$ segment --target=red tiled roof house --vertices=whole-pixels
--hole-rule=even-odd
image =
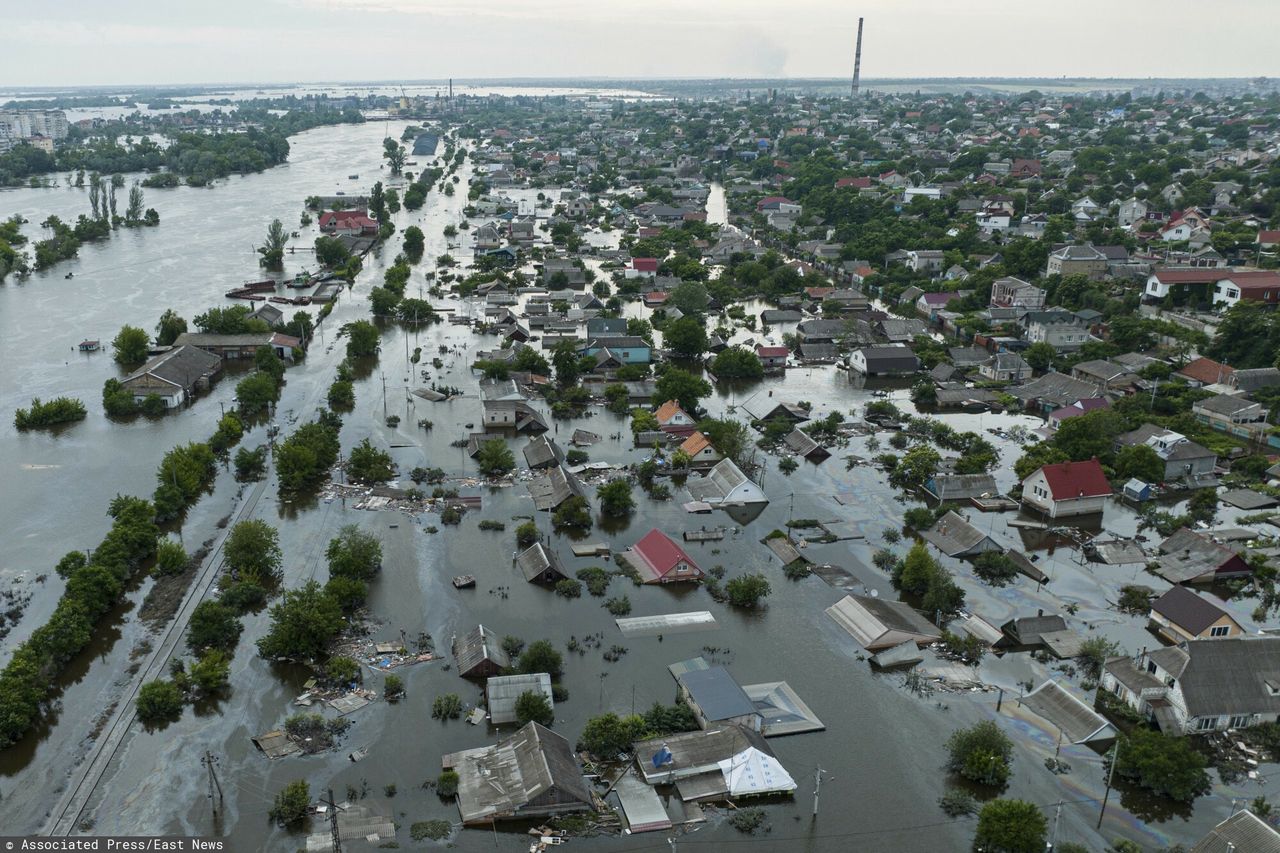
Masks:
[[[643,584],[700,581],[705,575],[698,565],[677,543],[664,533],[654,528],[621,556],[638,572]]]
[[[1022,504],[1053,518],[1101,513],[1108,497],[1112,495],[1112,489],[1098,460],[1094,458],[1087,461],[1057,463],[1043,466],[1025,479],[1022,485]]]

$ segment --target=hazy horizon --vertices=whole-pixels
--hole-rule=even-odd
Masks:
[[[1280,61],[1267,36],[1280,22],[1280,7],[1272,0],[1221,0],[1206,17],[1202,3],[1168,0],[1157,17],[1145,6],[1083,0],[1069,9],[980,0],[957,4],[950,0],[866,0],[858,4],[828,0],[794,0],[786,5],[758,0],[612,2],[549,0],[485,8],[454,0],[227,0],[214,6],[165,5],[162,20],[153,1],[123,0],[110,5],[70,0],[62,3],[12,8],[6,14],[8,40],[0,68],[0,87],[41,87],[247,85],[274,81],[309,82],[356,81],[570,79],[841,79],[850,76],[858,15],[866,17],[862,67],[864,79],[1050,79],[1245,78],[1280,75]]]

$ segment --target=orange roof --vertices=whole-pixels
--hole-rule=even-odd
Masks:
[[[691,457],[695,456],[710,445],[709,439],[699,431],[695,431],[684,440],[679,449]]]
[[[1190,362],[1176,373],[1204,384],[1215,384],[1228,381],[1234,371],[1233,368],[1204,357],[1200,357]]]
[[[675,400],[668,400],[659,407],[655,413],[656,418],[660,424],[664,424],[668,422],[678,414],[684,412]]]

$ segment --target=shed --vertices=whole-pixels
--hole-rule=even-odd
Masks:
[[[1041,614],[1034,617],[1023,617],[1009,620],[1000,627],[1005,639],[996,645],[1005,648],[1029,648],[1043,645],[1042,636],[1045,633],[1067,630],[1067,625],[1064,618],[1058,615],[1045,615]]]
[[[616,783],[614,789],[618,796],[630,833],[638,833],[666,830],[672,828],[672,823],[661,800],[653,788],[628,769]]]
[[[527,464],[530,469],[539,469],[546,468],[560,464],[564,458],[562,453],[555,441],[544,434],[531,438],[527,445],[522,449]]]
[[[1152,489],[1151,485],[1136,478],[1132,478],[1124,484],[1122,491],[1123,496],[1128,499],[1141,502],[1150,499],[1152,493]]]
[[[1068,741],[1074,744],[1094,743],[1114,740],[1117,733],[1115,727],[1083,701],[1055,680],[1048,680],[1024,697],[1021,703],[1058,727]]]
[[[480,624],[475,629],[460,637],[454,636],[452,649],[459,675],[465,678],[476,678],[497,676],[511,664],[507,654],[501,647],[499,639],[495,634]]]
[[[550,584],[568,577],[558,557],[553,550],[547,548],[540,540],[519,553],[516,558],[516,563],[527,581]]]
[[[496,725],[518,722],[516,703],[520,696],[527,692],[531,692],[542,695],[554,709],[554,702],[550,675],[546,673],[534,673],[489,677],[486,682],[486,702],[489,712],[489,721]]]
[[[797,427],[783,439],[785,446],[797,455],[815,463],[819,463],[830,457],[830,452],[820,445],[809,435]]]
[[[941,638],[941,631],[905,603],[866,596],[848,595],[825,610],[827,614],[849,633],[868,651],[877,651],[895,646],[908,640],[915,641],[919,646],[934,642]]]

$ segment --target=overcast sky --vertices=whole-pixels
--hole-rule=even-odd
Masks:
[[[865,15],[863,77],[1026,76],[1194,77],[1280,75],[1275,33],[1280,30],[1280,0],[1166,0],[1155,5],[1113,0],[815,0],[212,0],[0,0],[3,40],[0,50],[0,86],[152,84],[525,77],[766,77],[848,76],[858,15]]]

